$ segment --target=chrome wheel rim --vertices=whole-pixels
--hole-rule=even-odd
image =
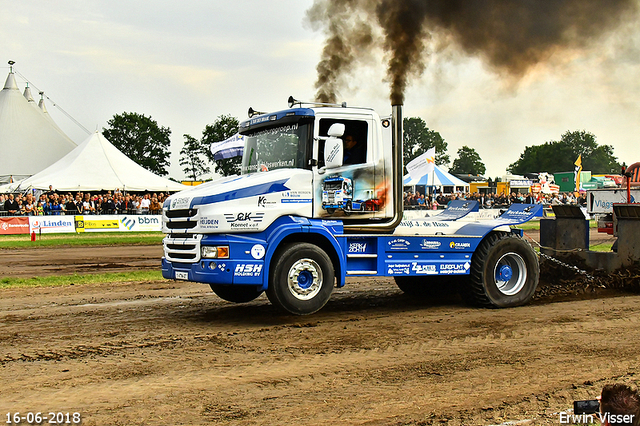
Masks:
[[[493,275],[497,288],[503,295],[512,296],[517,294],[525,287],[527,276],[526,262],[518,253],[510,252],[505,254],[499,259],[494,268]]]
[[[299,259],[291,267],[288,274],[288,287],[291,294],[298,300],[309,300],[315,297],[320,291],[322,287],[323,279],[322,269],[318,263],[311,259]]]

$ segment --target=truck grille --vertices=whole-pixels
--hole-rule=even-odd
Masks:
[[[163,240],[164,255],[166,260],[173,262],[194,263],[200,261],[200,243],[203,236],[200,234],[181,234],[175,236],[172,234],[166,236]]]
[[[335,195],[334,193],[330,193],[328,196],[328,200],[330,204],[333,204],[335,201]]]
[[[183,209],[171,210],[165,209],[163,212],[163,221],[165,226],[173,233],[182,231],[185,232],[196,227],[198,223],[199,216],[198,213],[198,209]]]
[[[165,212],[167,217],[170,218],[188,218],[193,217],[197,215],[198,211],[197,209],[179,209],[175,210],[166,210]]]

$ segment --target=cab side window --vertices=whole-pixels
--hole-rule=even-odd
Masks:
[[[368,125],[366,121],[352,120],[321,119],[319,125],[319,137],[326,137],[329,129],[334,123],[341,123],[345,125],[345,132],[342,138],[344,150],[343,164],[358,164],[365,163],[367,158]],[[318,167],[324,166],[324,141],[320,141],[318,157]]]

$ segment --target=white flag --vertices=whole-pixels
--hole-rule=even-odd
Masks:
[[[219,160],[243,155],[244,141],[244,136],[236,134],[231,137],[225,140],[226,141],[212,143],[210,146],[210,150],[214,157],[214,160]]]
[[[419,180],[421,177],[430,173],[434,170],[435,164],[435,147],[432,147],[424,153],[417,157],[411,161],[406,165],[407,170],[412,180]]]

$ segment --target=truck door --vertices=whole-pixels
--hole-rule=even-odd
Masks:
[[[376,145],[379,134],[376,127],[380,125],[370,117],[364,116],[360,119],[351,117],[320,118],[315,128],[317,132],[316,136],[318,167],[314,168],[314,186],[313,215],[317,218],[332,218],[350,220],[366,220],[383,215],[385,195],[385,167],[380,148]],[[343,161],[342,166],[331,169],[326,168],[324,164],[324,142],[322,138],[326,138],[330,126],[335,123],[341,123],[345,125],[345,131],[342,137],[343,143]],[[340,179],[343,183],[343,194],[348,195],[348,200],[338,208],[326,208],[326,199],[324,207],[322,202],[323,188],[325,180],[335,181]]]

